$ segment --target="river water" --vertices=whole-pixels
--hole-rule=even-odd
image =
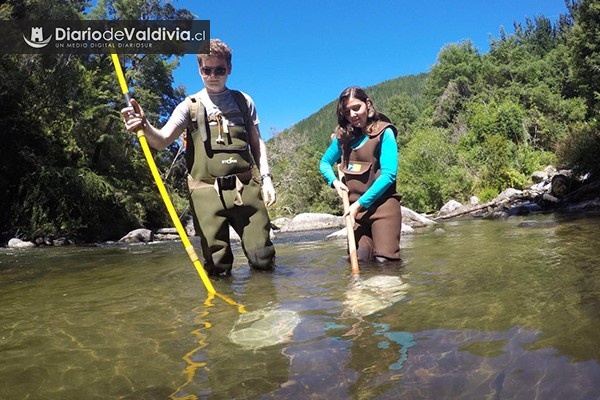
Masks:
[[[470,220],[443,223],[402,238],[403,264],[393,267],[362,265],[358,282],[381,276],[400,278],[406,293],[384,308],[366,316],[347,312],[356,285],[345,257],[345,241],[323,241],[326,232],[279,235],[276,241],[278,267],[272,274],[250,271],[237,244],[233,276],[214,281],[215,289],[250,311],[265,309],[293,311],[300,319],[291,335],[277,344],[252,350],[232,342],[229,336],[243,310],[217,297],[207,300],[206,291],[180,242],[121,246],[0,249],[0,399],[444,399],[600,399],[600,217],[591,214],[581,218],[547,215],[498,221]]]

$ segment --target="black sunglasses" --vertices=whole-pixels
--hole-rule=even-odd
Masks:
[[[214,70],[214,75],[217,76],[221,76],[225,75],[227,71],[227,67],[218,66],[220,67],[201,67],[200,69],[203,75],[208,76],[210,76],[213,72]]]

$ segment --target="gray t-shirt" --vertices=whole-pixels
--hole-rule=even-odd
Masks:
[[[221,113],[226,114],[232,112],[237,112],[241,111],[238,106],[230,90],[226,88],[223,92],[217,93],[208,93],[210,100]],[[190,115],[188,106],[186,101],[184,100],[176,107],[166,125],[171,124],[180,129],[177,130],[184,130],[188,127]],[[246,100],[250,117],[254,125],[258,125],[260,121],[259,121],[253,100],[250,96],[242,92]],[[243,125],[243,120],[242,116],[237,118],[233,118],[230,122],[237,125]],[[199,97],[200,91],[194,96]],[[207,106],[207,112],[211,113]]]

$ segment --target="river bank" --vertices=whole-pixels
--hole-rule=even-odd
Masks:
[[[569,213],[600,212],[600,181],[573,177],[570,171],[558,171],[551,166],[532,175],[532,180],[536,183],[522,190],[508,188],[491,201],[481,203],[477,197],[472,196],[468,205],[451,199],[433,215],[418,213],[406,207],[402,207],[403,218],[402,235],[414,234],[419,228],[427,227],[449,219],[464,218],[501,219],[513,216],[520,216],[539,213]],[[273,238],[278,232],[295,232],[334,229],[340,229],[329,236],[336,237],[345,237],[345,223],[341,216],[322,213],[303,213],[291,218],[279,218],[272,221],[272,234]],[[179,240],[179,236],[175,228],[168,227],[155,230],[141,228],[131,231],[117,241],[108,243],[147,243],[155,241]],[[94,245],[94,243],[80,243],[75,239],[67,237],[54,238],[50,237],[39,237],[31,239],[23,237],[19,238],[9,238],[5,243],[0,243],[0,247],[19,248],[31,248],[41,246],[60,246],[77,244]],[[195,236],[192,218],[188,214],[182,222],[188,235]],[[230,233],[233,241],[239,241],[237,233],[231,229]]]

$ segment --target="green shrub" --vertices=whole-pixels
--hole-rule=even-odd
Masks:
[[[584,174],[589,172],[597,178],[600,174],[600,164],[599,160],[600,148],[600,130],[598,126],[594,124],[579,124],[572,127],[570,134],[559,144],[557,151],[557,157],[561,165],[572,166],[577,173]]]
[[[456,164],[457,159],[455,148],[446,139],[445,131],[434,128],[426,130],[417,131],[412,139],[400,152],[399,169],[397,183],[398,190],[402,194],[404,204],[408,207],[423,212],[439,209],[447,200],[448,193],[453,192],[451,188],[453,175],[466,175],[452,169]]]

